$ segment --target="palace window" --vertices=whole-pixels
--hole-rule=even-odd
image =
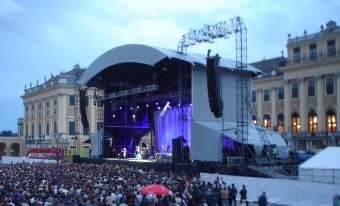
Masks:
[[[315,96],[315,80],[313,79],[314,80],[309,80],[308,83],[308,96],[310,97]]]
[[[58,132],[57,123],[58,122],[54,121],[53,130],[54,133],[57,133]]]
[[[47,137],[49,134],[49,122],[47,122],[46,125],[46,130],[45,128],[46,132]]]
[[[263,118],[263,127],[264,127],[269,129],[271,126],[271,119],[269,114],[265,114]]]
[[[284,115],[281,113],[279,113],[277,117],[277,130],[279,133],[283,133],[284,131]]]
[[[301,57],[300,48],[298,47],[299,48],[294,48],[293,51],[293,62],[295,63],[299,63],[301,61]]]
[[[266,102],[269,101],[270,98],[269,89],[264,89],[264,94],[263,98],[265,99],[262,99]]]
[[[75,95],[69,95],[69,106],[74,106],[75,104]]]
[[[316,60],[317,58],[317,46],[316,44],[313,44],[309,45],[309,59],[312,60]]]
[[[327,56],[330,57],[334,56],[336,55],[336,51],[335,48],[336,48],[335,44],[335,40],[330,40],[328,41],[327,42]]]
[[[75,135],[75,122],[73,121],[69,121],[69,135]]]
[[[89,129],[85,127],[83,127],[83,135],[89,135]]]
[[[299,91],[299,86],[298,82],[294,82],[293,84],[292,82],[292,98],[298,98],[299,97],[299,93],[298,89]]]
[[[316,111],[310,111],[308,114],[308,132],[311,133],[316,133],[317,129],[317,125],[318,121],[317,116],[315,112]]]
[[[279,87],[278,90],[278,100],[283,100],[284,98],[284,88],[283,87]]]
[[[39,138],[42,134],[42,127],[40,122],[39,121],[38,128],[38,132]]]
[[[326,131],[329,132],[336,132],[336,115],[332,110],[328,110],[326,113]]]
[[[34,136],[34,124],[32,122],[31,129],[31,136],[35,137]]]
[[[256,102],[256,91],[252,91],[252,101],[253,103]]]
[[[299,114],[295,112],[295,113],[292,114],[292,120],[291,131],[292,133],[296,133],[300,132],[300,127],[301,125],[300,118]]]
[[[333,95],[334,93],[334,79],[333,77],[330,77],[326,78],[326,94],[329,95]]]
[[[50,106],[50,101],[48,100],[46,100],[45,105],[46,108],[49,108]]]

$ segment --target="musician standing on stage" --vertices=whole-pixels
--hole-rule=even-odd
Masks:
[[[125,146],[122,150],[122,155],[124,159],[126,158],[126,154],[127,154]]]
[[[141,160],[141,153],[139,145],[137,145],[136,148],[136,158],[137,160]]]

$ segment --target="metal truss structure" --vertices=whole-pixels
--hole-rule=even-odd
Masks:
[[[188,33],[183,35],[178,44],[177,49],[178,53],[187,54],[187,47],[202,43],[214,43],[214,39],[229,39],[231,34],[235,34],[236,38],[236,77],[236,88],[237,122],[237,139],[242,145],[241,153],[243,166],[242,169],[244,172],[246,159],[245,154],[245,149],[248,143],[248,134],[249,114],[250,108],[248,103],[250,98],[247,92],[248,87],[250,87],[248,79],[249,78],[245,72],[247,65],[247,28],[246,26],[240,17],[238,17],[225,21],[224,21],[211,25],[206,25],[201,29],[196,30],[192,30]]]

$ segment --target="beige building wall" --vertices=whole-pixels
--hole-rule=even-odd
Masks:
[[[327,126],[326,112],[330,111],[334,112],[336,116],[336,123],[338,126],[340,119],[340,27],[336,26],[335,22],[330,21],[324,29],[316,33],[308,35],[306,32],[303,36],[291,39],[290,36],[287,42],[287,47],[288,57],[285,65],[278,67],[277,72],[273,76],[270,72],[264,75],[254,78],[252,88],[257,94],[257,98],[253,105],[256,109],[263,123],[263,117],[267,112],[271,118],[271,127],[268,129],[276,129],[277,123],[277,116],[280,112],[284,114],[284,132],[281,133],[292,149],[299,150],[318,150],[331,145],[340,145],[340,127],[336,126],[336,130],[330,131]],[[299,131],[296,134],[292,129],[293,125],[292,116],[294,112],[298,114],[300,119]],[[310,121],[309,116],[310,112],[316,112],[316,122],[317,127],[316,131],[309,130]],[[327,82],[331,78],[333,81],[333,88],[334,92],[331,94],[326,94],[327,90]],[[263,91],[267,89],[271,89],[269,102],[263,102]],[[292,88],[294,84],[298,84],[298,98],[292,98]],[[284,100],[277,100],[278,90],[281,86],[284,91]],[[309,85],[314,82],[315,95],[310,96],[308,93]],[[256,65],[261,65],[261,62],[257,62]]]
[[[88,105],[86,108],[88,121],[89,121],[89,130],[88,134],[84,133],[81,118],[79,103],[75,106],[70,104],[78,88],[74,83],[75,78],[74,73],[78,71],[83,72],[83,69],[76,67],[70,71],[62,73],[56,76],[51,76],[51,78],[43,83],[35,86],[30,85],[29,88],[25,88],[24,95],[20,96],[23,100],[24,110],[24,116],[22,126],[22,137],[27,138],[32,138],[33,135],[36,138],[43,136],[52,140],[49,146],[57,146],[54,138],[55,132],[62,133],[61,138],[68,141],[71,148],[77,148],[81,149],[90,145],[88,144],[82,143],[89,139],[89,135],[94,133],[97,131],[98,113],[98,108],[94,104],[94,89],[90,87],[87,91]],[[75,128],[79,127],[75,134],[70,134],[70,122],[75,122]]]

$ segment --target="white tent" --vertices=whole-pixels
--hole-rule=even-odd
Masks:
[[[317,182],[340,184],[340,147],[328,147],[318,153],[314,156],[303,163],[299,167],[299,179],[304,181]]]

